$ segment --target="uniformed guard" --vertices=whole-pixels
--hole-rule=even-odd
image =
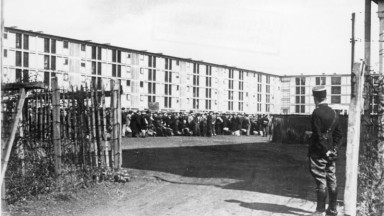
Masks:
[[[324,215],[324,214],[333,216],[337,215],[337,193],[336,168],[335,161],[337,156],[337,152],[342,136],[339,124],[339,115],[331,108],[330,108],[326,102],[326,98],[327,94],[324,86],[318,86],[313,88],[313,93],[314,101],[316,105],[316,109],[313,111],[311,120],[312,128],[312,141],[309,147],[308,155],[309,159],[309,166],[310,172],[316,182],[317,202],[316,212],[312,215]],[[328,188],[329,200],[329,204],[326,211],[326,207],[327,188]]]

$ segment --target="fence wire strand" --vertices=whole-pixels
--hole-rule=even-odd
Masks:
[[[52,90],[34,90],[29,92],[25,101],[21,118],[9,161],[5,177],[6,197],[9,204],[31,195],[47,193],[58,188],[55,173],[55,155],[53,133],[55,123],[60,123],[61,159],[61,178],[63,187],[72,187],[81,181],[92,178],[92,173],[102,169],[110,169],[105,161],[112,161],[115,155],[110,153],[110,149],[105,149],[104,142],[115,142],[110,137],[96,132],[114,126],[115,122],[108,119],[112,117],[109,110],[105,111],[91,99],[94,95],[98,95],[96,88],[92,94],[91,88],[85,88],[65,90],[61,89],[55,90],[60,92],[60,105],[53,105]],[[1,135],[3,141],[8,139],[10,134],[10,126],[15,119],[18,96],[17,92],[8,91],[2,95],[2,131]],[[60,107],[60,121],[53,122],[53,109]],[[102,101],[100,96],[96,101]],[[112,134],[111,129],[107,133]],[[105,120],[100,121],[99,117]],[[105,158],[107,154],[110,158]]]

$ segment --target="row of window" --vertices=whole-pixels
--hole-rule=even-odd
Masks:
[[[27,34],[16,33],[16,48],[29,50],[29,35]],[[47,38],[43,38],[44,40],[44,52],[49,53],[56,54],[57,40],[55,39]],[[102,47],[95,46],[91,46],[91,58],[94,60],[102,60]],[[112,62],[121,63],[122,51],[118,50],[112,50]],[[148,56],[148,67],[156,67],[156,56]],[[165,58],[165,70],[172,70],[172,59]],[[206,65],[206,75],[211,76],[212,74],[212,70],[211,66]],[[194,69],[194,73],[199,74],[199,68],[200,64],[193,64]],[[63,42],[63,49],[69,49],[69,42],[65,40]],[[80,44],[80,51],[86,51],[86,45],[87,44],[84,43]],[[239,70],[239,79],[244,81],[244,72]],[[234,71],[229,69],[229,77],[233,79],[234,77]],[[270,83],[270,76],[266,74],[267,83]],[[261,74],[257,74],[259,83],[261,81]],[[7,33],[4,33],[4,38],[7,39]],[[179,61],[176,59],[176,65],[179,65]],[[132,55],[128,54],[128,59]],[[254,77],[257,75],[254,73]],[[247,75],[248,77],[248,73],[246,71]],[[82,63],[84,66],[86,65]]]
[[[315,80],[316,85],[327,85],[326,81],[326,77],[316,77]],[[305,77],[297,77],[295,80],[297,86],[300,85],[306,85],[306,81]],[[331,77],[331,85],[341,85],[341,77]]]

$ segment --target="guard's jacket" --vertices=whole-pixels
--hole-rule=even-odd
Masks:
[[[312,139],[311,143],[309,147],[308,156],[314,158],[318,158],[325,157],[326,152],[329,150],[335,150],[337,151],[341,143],[342,135],[339,122],[339,114],[330,108],[327,103],[322,103],[313,111],[311,120],[312,128]],[[336,121],[331,129],[330,134],[332,134],[330,142],[332,144],[328,146],[321,145],[320,141],[322,134],[326,133],[326,132],[330,127],[335,117],[336,117]]]

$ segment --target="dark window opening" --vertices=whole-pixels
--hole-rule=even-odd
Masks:
[[[92,69],[91,73],[96,75],[96,73],[97,69],[96,68],[97,66],[96,62],[92,62]]]
[[[102,74],[102,67],[101,62],[98,62],[97,67],[97,74],[100,75]]]
[[[29,36],[28,35],[24,35],[23,40],[23,49],[24,49],[28,50],[29,48]]]
[[[44,69],[45,69],[49,70],[50,68],[50,59],[48,55],[44,55]]]
[[[51,40],[51,53],[56,53],[56,40]]]
[[[316,85],[326,85],[326,77],[316,77]]]
[[[152,56],[148,56],[148,66],[151,67],[152,67]]]
[[[21,45],[22,41],[20,32],[19,34],[18,32],[16,35],[16,48],[22,48]]]
[[[16,66],[22,66],[22,55],[21,51],[16,51]]]
[[[116,77],[116,65],[112,65],[112,77]]]
[[[341,77],[331,77],[331,84],[334,85],[340,85],[341,83]]]
[[[100,90],[102,89],[102,79],[103,78],[99,77],[97,79],[97,89]]]
[[[68,49],[68,41],[64,41],[63,44],[63,48]]]
[[[91,57],[92,59],[96,59],[96,50],[97,50],[95,46],[92,46]]]
[[[23,82],[29,82],[29,71],[27,70],[23,70]]]
[[[50,52],[49,47],[50,49],[50,40],[48,38],[44,38],[44,52],[49,53]]]
[[[51,56],[51,68],[52,70],[56,70],[56,56]]]
[[[97,59],[100,60],[102,59],[102,48],[100,47],[98,47],[97,55]]]
[[[116,54],[116,50],[112,50],[112,62],[116,62],[117,57]]]
[[[341,94],[341,86],[332,86],[331,89],[331,94]]]
[[[49,72],[44,72],[44,84],[47,86],[49,86],[50,81],[50,77]]]
[[[22,70],[20,69],[16,69],[16,82],[21,82],[22,80]]]
[[[121,63],[121,51],[117,51],[117,62],[120,63]]]

